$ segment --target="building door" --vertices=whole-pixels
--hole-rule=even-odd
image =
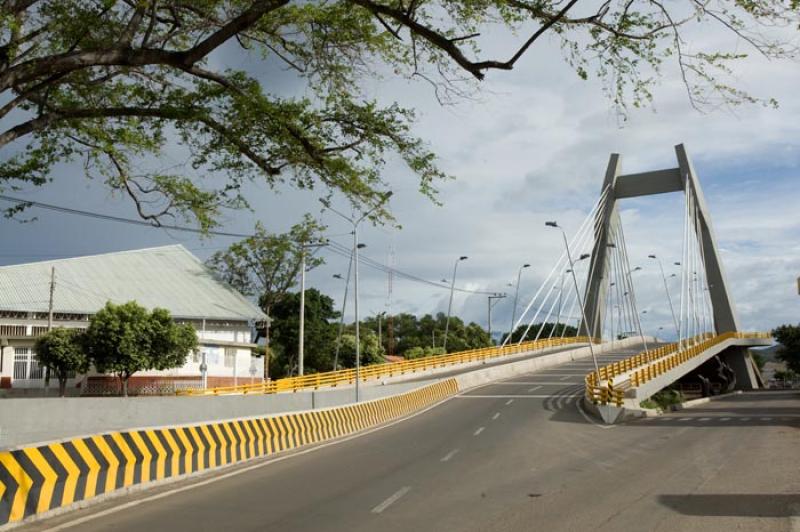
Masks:
[[[30,348],[24,347],[14,347],[14,361],[12,386],[18,388],[27,388],[42,387],[44,384],[44,368],[40,366],[37,356]]]

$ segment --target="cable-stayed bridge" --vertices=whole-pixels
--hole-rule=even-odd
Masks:
[[[524,331],[501,346],[234,387],[209,389],[173,399],[199,413],[226,404],[256,405],[260,415],[139,427],[86,436],[84,431],[58,441],[0,451],[0,525],[49,516],[48,520],[27,524],[22,530],[64,529],[133,531],[199,529],[382,531],[675,530],[792,530],[800,520],[796,471],[777,458],[796,453],[800,413],[796,391],[764,391],[746,348],[770,343],[769,334],[740,331],[702,190],[683,146],[676,146],[677,167],[639,174],[622,175],[619,155],[611,156],[599,198],[574,235],[568,237],[556,220],[546,223],[564,239],[563,253],[513,326]],[[680,295],[664,299],[675,329],[672,343],[643,332],[618,202],[633,196],[684,192]],[[655,416],[641,402],[676,382],[714,400]],[[334,406],[330,399],[354,391],[356,382],[369,392]],[[279,410],[273,406],[286,397],[298,399],[299,408]],[[230,467],[224,475],[213,475],[219,467]],[[152,495],[138,487],[156,487]],[[299,402],[311,393],[311,404]]]

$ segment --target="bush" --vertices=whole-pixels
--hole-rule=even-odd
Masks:
[[[673,405],[677,405],[683,403],[683,397],[680,391],[672,389],[665,389],[658,392],[649,398],[641,402],[640,405],[644,408],[658,408],[664,411],[670,410]]]

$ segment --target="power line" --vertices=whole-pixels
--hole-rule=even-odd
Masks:
[[[0,200],[21,204],[61,213],[126,224],[186,232],[196,234],[238,238],[250,238],[256,235],[250,234],[210,230],[206,231],[196,228],[167,224],[156,224],[146,221],[83,210],[66,207],[37,201],[22,199],[0,194]],[[390,272],[399,277],[407,280],[424,284],[441,289],[449,290],[450,288],[437,283],[390,267],[363,255],[359,255],[359,263],[371,268],[379,270],[386,273]],[[341,256],[349,257],[351,249],[335,241],[327,240],[326,242],[328,249]],[[472,294],[483,295],[493,295],[498,292],[474,290],[455,287],[455,291]]]

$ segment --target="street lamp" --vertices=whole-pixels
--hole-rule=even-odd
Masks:
[[[679,336],[679,328],[671,297],[662,263],[658,257],[654,254],[651,254],[647,257],[657,261],[660,269],[665,290],[667,296],[668,302],[675,327],[676,332]]]
[[[344,321],[349,284],[352,265],[352,253],[349,260],[347,277],[345,285],[344,295],[342,303],[342,308],[340,316],[340,320],[337,337],[333,367],[333,371],[338,371],[338,361],[341,344],[341,339],[343,332]],[[340,280],[344,280],[341,274],[333,274],[333,278]]]
[[[356,358],[355,377],[355,401],[360,402],[360,391],[359,387],[360,375],[360,335],[358,309],[359,295],[358,256],[358,250],[365,246],[358,243],[358,227],[360,223],[376,210],[380,208],[389,200],[392,195],[392,191],[389,191],[382,196],[379,202],[370,209],[362,214],[359,218],[349,217],[340,212],[332,207],[329,202],[321,198],[319,200],[325,208],[336,214],[352,224],[353,228],[353,251],[352,257],[354,268],[354,301]]]
[[[514,300],[513,305],[512,312],[511,325],[510,329],[509,338],[513,335],[517,308],[518,302],[519,289],[521,278],[521,274],[523,269],[530,267],[530,264],[526,263],[519,267]]]
[[[306,249],[314,247],[318,247],[328,245],[324,240],[322,242],[314,243],[301,243],[301,277],[299,327],[298,356],[298,376],[304,376],[304,330],[305,298],[305,285],[306,263]]]
[[[447,340],[448,336],[449,324],[452,308],[453,297],[454,293],[454,287],[455,283],[458,264],[462,261],[469,259],[467,256],[460,256],[455,262],[453,271],[453,275],[451,283],[451,287],[446,325],[443,342],[443,347],[446,354],[447,350]]]
[[[581,309],[581,313],[584,324],[588,324],[586,317],[583,299],[581,296],[578,285],[576,276],[574,271],[574,267],[565,231],[558,225],[556,221],[547,221],[544,226],[556,228],[561,231],[570,268],[579,305]],[[589,347],[596,373],[598,387],[601,381],[599,368],[592,344],[592,338],[589,338]]]
[[[626,276],[628,280],[628,284],[630,288],[630,299],[632,306],[632,313],[635,318],[637,328],[642,341],[645,353],[649,351],[647,342],[644,335],[636,303],[635,293],[634,291],[632,273],[643,269],[639,266],[636,266],[633,270],[629,271]],[[627,290],[624,295],[628,295]]]
[[[492,294],[487,296],[488,302],[488,334],[493,346],[494,342],[492,338],[491,332],[491,311],[493,306],[497,304],[498,301],[492,302],[493,299],[499,300],[508,296],[504,293],[500,294],[501,293]]]

